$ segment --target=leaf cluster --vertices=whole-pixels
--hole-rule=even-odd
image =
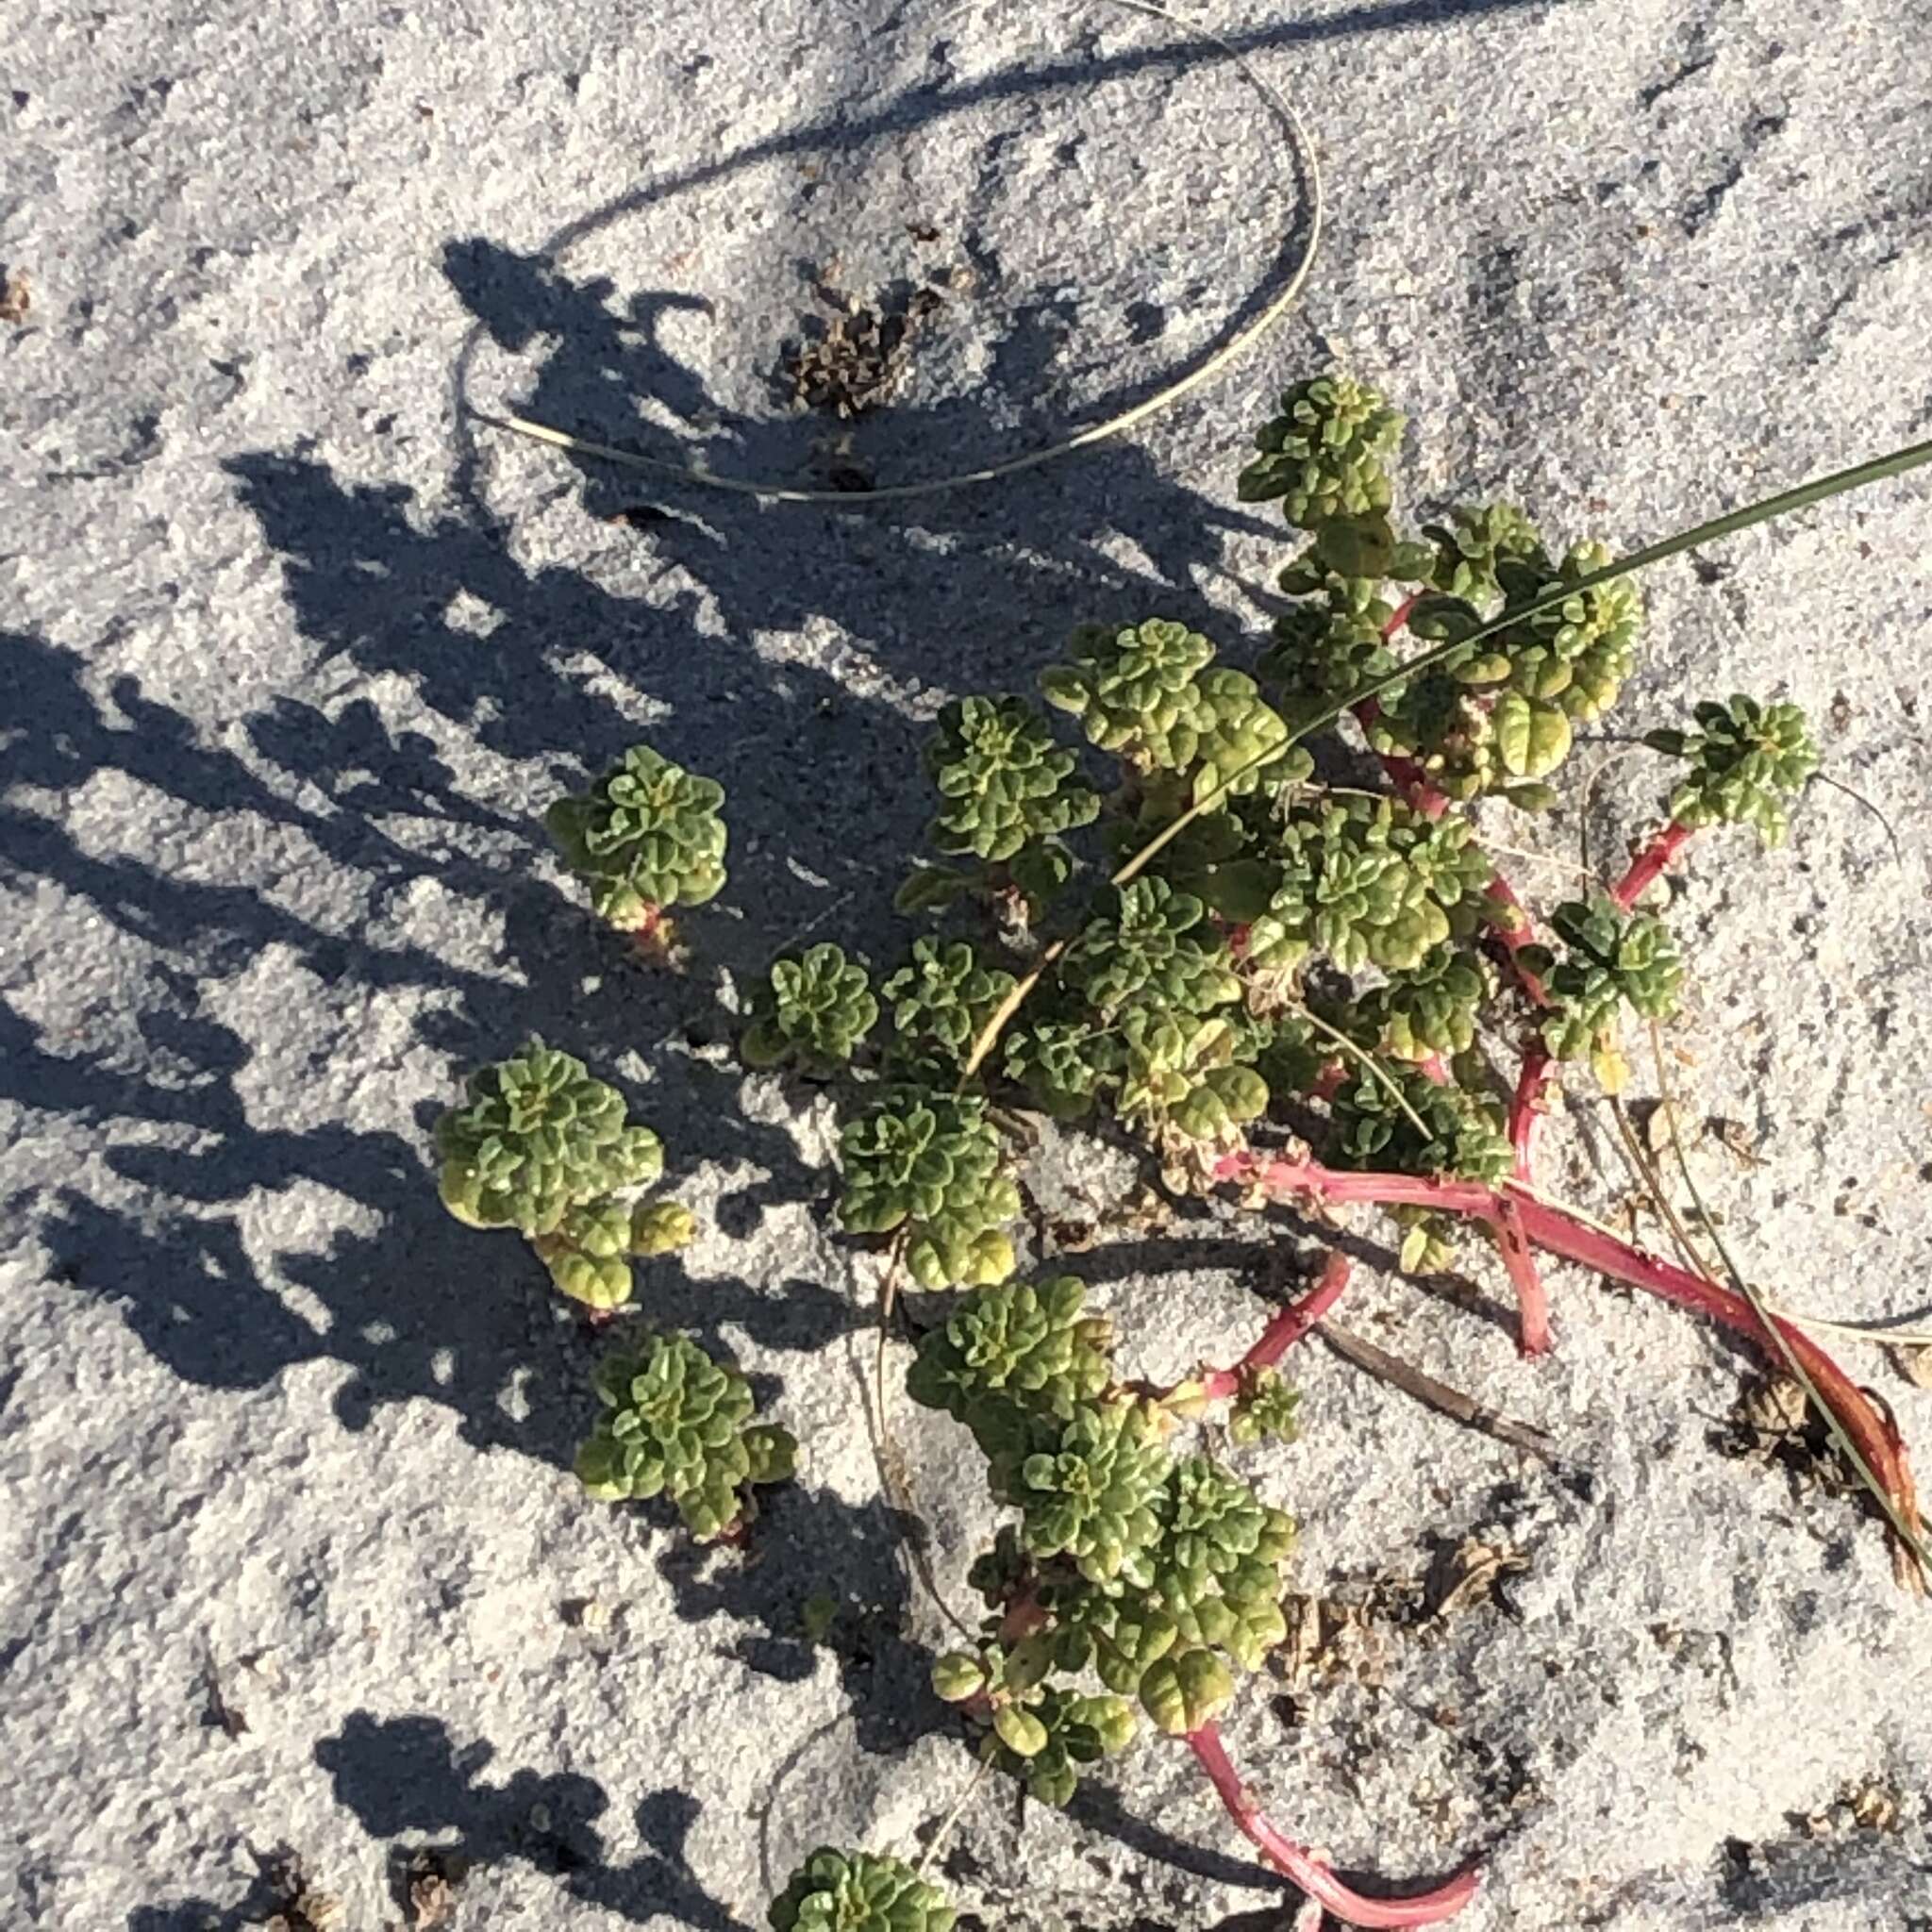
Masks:
[[[1819,767],[1819,752],[1801,708],[1790,703],[1763,704],[1740,693],[1724,702],[1707,701],[1693,708],[1696,731],[1661,730],[1649,733],[1644,741],[1653,748],[1687,761],[1689,769],[1669,796],[1668,810],[1675,824],[1693,828],[1717,824],[1743,824],[1755,826],[1767,845],[1781,844],[1789,829],[1787,803]]]
[[[444,1111],[435,1128],[441,1198],[453,1216],[475,1227],[511,1227],[527,1238],[561,1292],[598,1310],[619,1307],[632,1293],[630,1257],[663,1253],[690,1240],[692,1218],[675,1203],[641,1203],[637,1195],[661,1175],[662,1143],[650,1128],[630,1122],[621,1093],[588,1074],[583,1062],[533,1038],[521,1054],[480,1069],[468,1079],[466,1104]]]
[[[1233,1695],[1235,1669],[1253,1669],[1286,1632],[1279,1602],[1293,1524],[1232,1473],[1204,1455],[1175,1455],[1171,1409],[1114,1383],[1106,1324],[1085,1313],[1081,1284],[1063,1278],[983,1291],[924,1340],[908,1385],[915,1400],[961,1419],[986,1455],[992,1496],[1016,1513],[973,1574],[993,1612],[979,1648],[942,1658],[934,1673],[939,1694],[974,1708],[991,1726],[985,1751],[1047,1802],[1065,1803],[1081,1765],[1125,1743],[1134,1732],[1134,1706],[1160,1729],[1179,1735],[1211,1720]],[[1258,1376],[1243,1393],[1246,1435],[1292,1427],[1292,1398],[1274,1376]],[[1107,1695],[1091,1692],[1076,1680],[1091,1671]]]
[[[950,1932],[957,1915],[941,1891],[899,1859],[863,1852],[819,1847],[805,1859],[769,1907],[768,1920],[774,1932]]]
[[[693,774],[647,745],[632,747],[583,792],[556,801],[545,812],[545,824],[567,863],[586,886],[598,917],[622,931],[651,924],[661,911],[679,904],[697,906],[714,897],[725,882],[726,828],[720,813],[724,794],[717,781]]]
[[[754,1512],[749,1487],[785,1480],[793,1473],[797,1444],[786,1430],[754,1422],[755,1401],[747,1380],[684,1337],[656,1335],[605,1359],[594,1373],[593,1387],[604,1412],[576,1457],[575,1471],[589,1494],[608,1500],[666,1496],[696,1537],[712,1540],[732,1531]]]

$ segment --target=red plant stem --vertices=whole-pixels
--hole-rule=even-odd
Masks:
[[[1257,1181],[1272,1193],[1306,1195],[1333,1204],[1413,1205],[1483,1220],[1497,1229],[1507,1203],[1524,1237],[1538,1248],[1691,1309],[1765,1345],[1774,1366],[1782,1366],[1783,1356],[1748,1300],[1596,1229],[1534,1196],[1512,1180],[1494,1190],[1479,1182],[1399,1174],[1336,1171],[1312,1162],[1267,1161],[1251,1154],[1227,1156],[1216,1165],[1217,1178]],[[1916,1528],[1919,1520],[1908,1459],[1900,1435],[1832,1357],[1792,1324],[1779,1320],[1776,1326],[1907,1525]]]
[[[999,1641],[1006,1644],[1017,1642],[1045,1627],[1050,1621],[1049,1613],[1039,1603],[1035,1588],[1029,1585],[1022,1594],[1006,1607],[999,1628]]]
[[[1547,1294],[1515,1201],[1501,1197],[1491,1223],[1505,1266],[1516,1293],[1519,1311],[1519,1352],[1531,1358],[1548,1352],[1552,1344]]]
[[[1654,836],[1636,857],[1621,881],[1612,889],[1611,897],[1621,909],[1629,911],[1641,894],[1666,869],[1692,834],[1692,828],[1674,820]]]
[[[1327,1102],[1346,1083],[1348,1075],[1346,1067],[1339,1060],[1331,1060],[1324,1065],[1309,1091],[1310,1097]]]
[[[1275,1867],[1331,1915],[1347,1924],[1364,1928],[1400,1928],[1435,1924],[1455,1916],[1474,1895],[1481,1880],[1478,1873],[1471,1868],[1435,1890],[1405,1898],[1384,1899],[1364,1897],[1342,1883],[1332,1870],[1273,1825],[1233,1766],[1216,1725],[1211,1722],[1186,1735],[1184,1740],[1208,1776],[1233,1822]]]
[[[1551,1345],[1547,1297],[1531,1248],[1513,1203],[1502,1202],[1492,1223],[1505,1264],[1517,1295],[1520,1319],[1519,1346],[1526,1357],[1543,1354]],[[1508,1115],[1508,1133],[1513,1151],[1515,1179],[1526,1185],[1534,1183],[1534,1139],[1548,1084],[1549,1056],[1534,1043],[1526,1051]]]
[[[1507,919],[1489,918],[1488,924],[1508,955],[1511,967],[1532,1003],[1540,1008],[1549,1005],[1548,993],[1540,977],[1524,965],[1520,957],[1523,948],[1535,942],[1534,925],[1519,896],[1501,873],[1494,873],[1486,891],[1489,896],[1501,902],[1512,916]]]
[[[1425,1079],[1434,1085],[1442,1086],[1452,1083],[1450,1072],[1439,1054],[1432,1052],[1421,1060],[1415,1063],[1417,1072]]]
[[[1335,1305],[1348,1285],[1353,1266],[1344,1255],[1331,1251],[1317,1284],[1307,1294],[1277,1311],[1271,1319],[1257,1341],[1232,1368],[1206,1370],[1182,1386],[1197,1391],[1208,1401],[1229,1400],[1241,1392],[1244,1373],[1274,1367],[1290,1348],[1308,1334]]]
[[[1550,1057],[1541,1046],[1533,1045],[1525,1052],[1508,1114],[1507,1130],[1514,1156],[1515,1179],[1526,1183],[1533,1182],[1536,1130],[1542,1116],[1549,1084]]]

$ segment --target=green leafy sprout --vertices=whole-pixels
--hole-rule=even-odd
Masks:
[[[545,824],[568,865],[585,885],[597,916],[620,931],[654,933],[664,912],[675,905],[699,906],[713,898],[725,883],[726,829],[720,813],[724,791],[716,781],[689,773],[649,746],[632,747],[583,792],[556,801],[545,813]]]
[[[470,1077],[466,1105],[446,1110],[435,1127],[441,1200],[452,1215],[473,1227],[510,1227],[526,1238],[561,1292],[599,1313],[616,1309],[631,1298],[631,1257],[662,1254],[686,1244],[695,1228],[691,1215],[677,1204],[638,1198],[663,1172],[663,1147],[652,1129],[631,1122],[618,1091],[589,1074],[583,1062],[533,1038],[521,1054],[484,1068]]]
[[[784,1429],[754,1422],[755,1402],[747,1380],[685,1338],[659,1335],[605,1359],[596,1370],[594,1389],[603,1412],[576,1457],[576,1474],[589,1493],[603,1500],[645,1499],[664,1495],[700,1540],[732,1534],[755,1513],[750,1488],[782,1481],[793,1474],[797,1443]]]

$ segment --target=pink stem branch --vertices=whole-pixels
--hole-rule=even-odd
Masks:
[[[1501,1197],[1491,1222],[1500,1252],[1517,1297],[1519,1311],[1519,1350],[1525,1357],[1546,1354],[1552,1345],[1547,1294],[1516,1204],[1508,1197]]]
[[[1520,1319],[1520,1347],[1524,1356],[1542,1355],[1551,1345],[1547,1297],[1531,1248],[1514,1203],[1499,1197],[1498,1210],[1492,1221],[1503,1260],[1518,1297]],[[1534,1182],[1534,1141],[1548,1086],[1549,1057],[1540,1046],[1532,1045],[1525,1054],[1508,1115],[1508,1133],[1513,1151],[1515,1179],[1527,1186]]]
[[[1749,1301],[1597,1229],[1538,1199],[1513,1180],[1495,1190],[1478,1182],[1401,1174],[1341,1172],[1312,1162],[1269,1161],[1249,1154],[1228,1156],[1216,1165],[1217,1178],[1258,1183],[1272,1193],[1303,1195],[1336,1204],[1411,1205],[1483,1220],[1497,1230],[1507,1208],[1528,1242],[1552,1254],[1696,1311],[1766,1346],[1775,1366],[1783,1357]],[[1794,1326],[1779,1320],[1778,1329],[1907,1524],[1915,1528],[1919,1517],[1908,1460],[1899,1434],[1831,1357]]]
[[[1327,1866],[1273,1824],[1233,1766],[1216,1726],[1210,1721],[1184,1738],[1238,1828],[1261,1850],[1265,1857],[1323,1908],[1346,1924],[1365,1928],[1405,1928],[1437,1924],[1455,1916],[1474,1895],[1481,1880],[1474,1868],[1429,1891],[1400,1899],[1372,1899],[1351,1890]]]
[[[1330,1252],[1317,1284],[1307,1294],[1278,1310],[1270,1320],[1257,1341],[1232,1368],[1206,1370],[1184,1385],[1209,1401],[1229,1400],[1241,1392],[1244,1374],[1275,1366],[1288,1351],[1316,1326],[1338,1301],[1349,1283],[1353,1264],[1341,1252]]]
[[[1533,1183],[1536,1129],[1544,1113],[1549,1085],[1550,1057],[1541,1046],[1533,1046],[1525,1053],[1508,1114],[1507,1130],[1514,1156],[1514,1178],[1524,1183]]]
[[[1642,893],[1667,868],[1692,834],[1692,828],[1674,820],[1654,836],[1634,859],[1623,878],[1612,890],[1611,898],[1624,912],[1630,910]]]
[[[1493,874],[1487,889],[1488,896],[1502,903],[1506,916],[1490,916],[1489,926],[1508,955],[1511,967],[1531,1003],[1541,1008],[1549,1005],[1548,993],[1541,978],[1524,965],[1520,956],[1523,948],[1535,942],[1534,925],[1518,894],[1500,873]]]

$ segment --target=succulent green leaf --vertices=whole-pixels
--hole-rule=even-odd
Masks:
[[[911,1867],[894,1858],[822,1846],[807,1858],[769,1907],[768,1919],[774,1932],[950,1932],[957,1915],[940,1890],[924,1881]]]
[[[754,1401],[747,1381],[684,1337],[646,1336],[638,1348],[612,1355],[599,1364],[592,1382],[604,1412],[577,1456],[576,1472],[590,1493],[608,1500],[667,1495],[696,1536],[722,1536],[752,1511],[746,1487],[783,1479],[791,1474],[797,1446],[786,1431],[753,1424]]]
[[[1151,1665],[1141,1680],[1141,1705],[1158,1727],[1168,1735],[1179,1736],[1193,1732],[1217,1718],[1232,1700],[1234,1685],[1226,1669],[1209,1650],[1191,1647],[1165,1657]]]
[[[675,904],[699,905],[713,897],[725,882],[726,830],[720,814],[724,791],[715,781],[690,774],[648,746],[631,748],[584,792],[557,801],[545,812],[545,824],[568,864],[587,885],[599,916],[621,929],[633,929]]]

